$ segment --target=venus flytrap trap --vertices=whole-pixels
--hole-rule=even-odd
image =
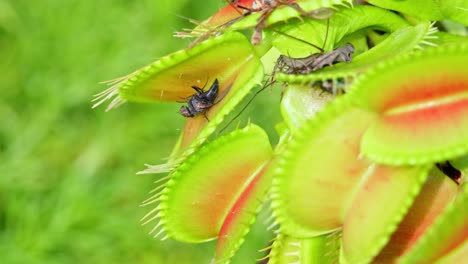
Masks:
[[[437,260],[441,263],[462,263],[466,259],[466,255],[468,251],[466,240],[466,220],[468,217],[468,210],[466,205],[468,202],[468,185],[465,184],[463,189],[453,202],[446,207],[439,218],[437,218],[424,235],[411,249],[405,256],[401,258],[401,263],[407,264],[412,263],[430,263]],[[445,252],[451,252],[448,254]],[[439,258],[445,256],[441,259]]]
[[[378,256],[373,260],[377,262],[394,261],[398,257],[406,254],[411,251],[414,244],[428,229],[435,221],[437,216],[441,215],[445,209],[446,205],[453,203],[461,191],[457,185],[437,169],[432,168],[425,183],[421,188],[420,193],[413,202],[408,212],[398,226],[397,230],[393,233],[385,247],[380,251]],[[459,241],[454,240],[456,245]],[[463,209],[460,213],[463,214]]]
[[[231,219],[249,211],[242,207],[251,205],[253,203],[246,203],[249,199],[258,198],[266,191],[257,189],[262,186],[263,167],[268,163],[272,153],[266,134],[257,126],[250,125],[243,129],[235,131],[210,143],[203,147],[195,154],[191,156],[171,174],[170,178],[161,192],[161,202],[157,208],[159,209],[146,217],[151,219],[151,215],[160,215],[162,226],[168,236],[186,242],[200,242],[216,238],[221,233],[228,232],[237,219]],[[223,162],[226,154],[231,155],[230,162]],[[255,152],[248,146],[256,146]],[[190,223],[185,222],[190,218]],[[217,205],[216,209],[213,204]]]
[[[112,87],[98,96],[98,105],[111,99],[110,108],[129,102],[184,102],[190,104],[185,109],[186,124],[167,164],[150,166],[143,173],[169,172],[144,205],[153,207],[142,222],[154,224],[152,235],[190,243],[198,243],[218,239],[212,263],[229,263],[240,247],[266,197],[270,200],[277,236],[267,248],[261,263],[430,263],[436,261],[452,263],[468,258],[467,163],[468,151],[468,42],[466,37],[452,34],[433,20],[448,19],[467,25],[464,3],[456,0],[446,3],[380,0],[368,1],[376,5],[351,5],[351,1],[265,1],[242,0],[232,1],[212,17],[179,36],[198,38],[187,48],[169,55],[112,83]],[[213,135],[224,131],[223,122],[229,124],[230,113],[255,86],[267,87],[277,81],[287,86],[280,104],[283,121],[278,127],[280,142],[272,146],[265,132],[253,123],[217,138]],[[216,84],[220,85],[204,109],[197,103],[206,103],[201,96]],[[448,178],[442,164],[452,164],[459,178]],[[236,30],[253,29],[252,41]],[[352,53],[332,53],[352,46]],[[205,90],[193,89],[206,84]]]
[[[362,144],[362,153],[377,162],[396,165],[407,164],[423,164],[452,159],[466,154],[468,150],[468,98],[468,91],[466,85],[468,81],[468,71],[465,64],[468,59],[468,45],[459,45],[439,48],[407,55],[380,65],[375,68],[356,84],[351,93],[355,101],[360,107],[381,115],[365,133]]]
[[[192,96],[194,92],[192,86],[201,86],[205,83],[213,83],[215,78],[219,81],[218,102],[202,115],[187,119],[185,127],[171,159],[165,166],[149,166],[149,172],[166,172],[179,163],[182,158],[189,155],[210,135],[237,103],[257,84],[261,82],[263,71],[259,59],[254,54],[251,46],[242,34],[235,32],[230,33],[208,39],[191,49],[182,50],[166,56],[122,79],[111,87],[108,94],[115,96],[109,107],[113,107],[127,101],[138,102],[157,102],[161,101],[182,102],[188,97]]]

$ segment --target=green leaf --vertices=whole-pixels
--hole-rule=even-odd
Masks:
[[[445,46],[412,54],[383,63],[364,76],[351,88],[350,95],[357,105],[369,111],[379,113],[379,117],[365,133],[362,143],[362,153],[371,159],[381,163],[397,165],[404,164],[422,164],[447,160],[460,156],[468,152],[468,69],[465,64],[468,59],[468,44],[452,46]]]

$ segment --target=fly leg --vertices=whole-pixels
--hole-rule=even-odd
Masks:
[[[210,121],[206,113],[207,112],[203,112],[203,115],[205,119],[209,122]]]

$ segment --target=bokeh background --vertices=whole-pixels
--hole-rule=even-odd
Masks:
[[[148,235],[151,226],[141,226],[140,220],[151,208],[138,207],[154,186],[153,182],[163,175],[134,175],[144,168],[143,163],[160,164],[168,156],[185,119],[178,114],[179,104],[127,104],[106,114],[103,107],[91,109],[91,96],[107,88],[99,82],[125,75],[169,53],[185,47],[190,41],[173,38],[173,32],[191,26],[182,16],[202,20],[225,4],[222,0],[199,1],[177,0],[39,0],[0,0],[0,263],[208,263],[214,251],[214,242],[198,245],[182,244],[171,240],[162,242]],[[258,99],[242,116],[264,125],[271,135],[278,115],[279,92],[268,92]],[[265,231],[261,218],[233,263],[253,263],[253,259],[261,257],[257,250],[265,246],[272,235]]]

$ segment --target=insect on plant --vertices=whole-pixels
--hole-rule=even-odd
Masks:
[[[349,43],[332,51],[324,53],[315,53],[303,58],[292,58],[285,55],[280,55],[277,61],[275,68],[281,72],[287,74],[308,74],[312,72],[323,68],[326,66],[331,66],[336,63],[341,62],[350,62],[355,49],[353,45]]]
[[[275,74],[278,70],[283,73],[290,74],[308,74],[312,72],[339,62],[350,62],[352,58],[352,54],[354,53],[354,46],[349,43],[330,52],[324,52],[323,46],[325,46],[328,34],[329,20],[327,22],[327,30],[324,42],[322,48],[314,44],[283,32],[272,29],[271,30],[277,33],[304,43],[322,51],[319,53],[315,53],[305,58],[292,58],[285,55],[282,55],[278,58],[270,78],[265,83],[249,100],[245,106],[231,119],[225,127],[220,130],[220,133],[226,129],[233,121],[239,117],[242,113],[259,94],[267,88],[270,87],[276,83]],[[327,80],[320,83],[320,87],[325,91],[333,94],[337,94],[335,87],[338,82]]]
[[[330,19],[327,19],[327,24],[326,33],[322,47],[319,47],[314,44],[283,32],[272,29],[275,33],[280,34],[306,44],[311,46],[319,50],[319,53],[315,53],[303,58],[293,58],[286,55],[282,55],[278,58],[273,71],[272,78],[273,80],[276,70],[286,74],[307,74],[325,67],[326,66],[331,66],[336,63],[341,62],[351,62],[352,56],[354,52],[354,46],[350,43],[329,52],[325,52],[324,48],[327,42],[330,23]]]
[[[254,32],[251,38],[252,44],[256,45],[260,43],[262,39],[262,31],[266,26],[266,22],[269,17],[273,11],[277,8],[281,6],[288,6],[294,9],[301,14],[301,16],[313,18],[318,19],[326,19],[330,17],[333,13],[330,9],[321,9],[315,10],[311,12],[307,12],[298,5],[295,0],[251,0],[247,1],[237,0],[228,1],[230,5],[234,6],[236,10],[240,9],[244,10],[240,17],[234,19],[226,23],[226,25],[230,25],[248,15],[259,12],[262,12],[260,16],[254,29]],[[245,4],[251,4],[251,7],[246,6]]]
[[[215,98],[218,96],[219,88],[219,83],[217,78],[206,92],[203,89],[196,86],[191,86],[196,92],[195,94],[187,98],[187,105],[181,106],[179,111],[182,116],[190,118],[198,115],[203,114],[206,120],[209,121],[208,117],[207,117],[206,113],[212,106],[216,104],[223,99],[222,97],[217,99]]]

